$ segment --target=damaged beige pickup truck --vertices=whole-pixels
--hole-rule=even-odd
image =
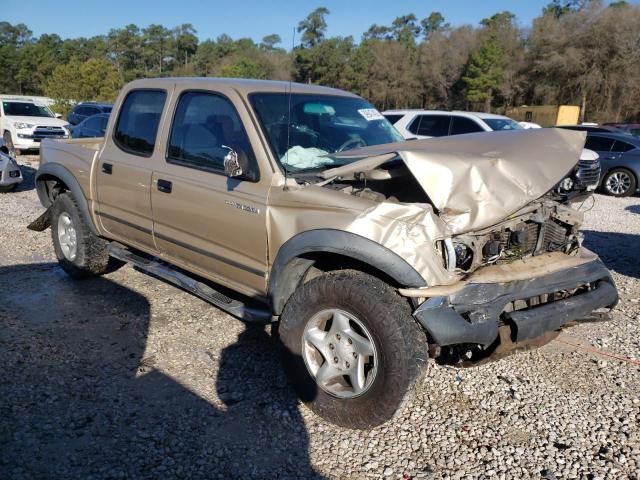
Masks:
[[[564,179],[574,171],[583,150],[584,133],[553,129],[473,134],[405,142],[381,114],[360,97],[338,90],[316,86],[249,80],[167,78],[135,81],[125,86],[116,102],[104,139],[42,141],[41,164],[36,176],[37,192],[46,212],[29,227],[41,231],[51,226],[54,248],[62,268],[74,278],[103,274],[127,262],[176,284],[245,321],[277,322],[285,369],[302,400],[324,419],[349,428],[369,428],[389,420],[401,407],[425,371],[429,354],[440,363],[471,365],[549,341],[564,326],[601,318],[617,301],[617,292],[610,274],[598,257],[581,246],[579,203],[590,193],[574,192]]]

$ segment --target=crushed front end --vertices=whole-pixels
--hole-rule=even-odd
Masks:
[[[438,248],[449,271],[463,276],[460,281],[452,285],[403,291],[408,296],[424,299],[413,315],[428,333],[432,343],[432,352],[449,362],[468,364],[513,350],[546,343],[555,337],[560,329],[580,321],[592,321],[605,318],[605,314],[617,303],[617,291],[609,271],[596,255],[581,246],[582,238],[579,228],[583,220],[581,212],[548,198],[532,204],[498,225],[481,231],[454,236],[439,243]]]

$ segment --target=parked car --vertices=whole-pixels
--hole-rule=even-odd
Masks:
[[[87,118],[78,124],[71,127],[71,138],[81,138],[102,137],[104,136],[110,114],[105,113],[100,113]]]
[[[84,102],[74,106],[67,116],[69,124],[74,125],[78,124],[87,118],[100,113],[110,113],[112,109],[112,104],[92,102]]]
[[[132,81],[121,90],[104,140],[45,141],[35,185],[45,212],[29,226],[38,231],[51,227],[54,251],[62,268],[74,279],[107,273],[125,261],[174,283],[243,320],[258,322],[280,322],[277,335],[282,347],[283,366],[302,400],[327,420],[346,427],[367,429],[393,418],[423,374],[428,355],[450,364],[484,361],[551,340],[563,326],[597,318],[592,310],[613,308],[618,294],[610,274],[596,255],[582,247],[579,229],[583,216],[569,201],[557,198],[552,189],[577,162],[583,150],[584,133],[545,129],[406,141],[372,105],[356,95],[330,88],[285,82],[184,77]]]
[[[516,121],[504,116],[484,113],[453,111],[407,110],[389,110],[382,113],[406,139],[440,137],[453,135],[489,131],[518,130],[524,129]]]
[[[4,140],[0,139],[0,193],[5,193],[14,190],[23,180],[23,176],[20,168],[15,158],[11,156],[9,149],[5,144]]]
[[[539,124],[532,122],[531,122],[522,121],[518,122],[521,127],[525,129],[534,129],[543,128]]]
[[[603,126],[612,127],[635,136],[640,136],[640,123],[604,123]]]
[[[41,140],[45,138],[68,138],[70,133],[66,126],[66,122],[60,119],[46,106],[32,101],[3,99],[0,105],[0,127],[3,139],[8,149],[14,154],[20,154],[21,150],[39,149]]]
[[[600,186],[605,193],[618,197],[630,196],[636,192],[640,175],[640,138],[623,133],[601,132],[593,132],[588,134],[585,147],[598,153],[602,170]]]
[[[582,124],[578,125],[558,125],[550,128],[559,128],[576,131],[582,131],[590,133],[594,133],[598,132],[603,133],[620,133],[620,131],[613,127],[607,126],[602,126],[595,124]]]

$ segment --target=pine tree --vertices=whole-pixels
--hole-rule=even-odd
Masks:
[[[504,73],[504,54],[499,45],[497,36],[494,32],[490,32],[487,38],[478,52],[474,53],[472,56],[463,79],[468,88],[467,95],[467,99],[472,102],[484,102],[486,112],[490,112],[492,99],[498,88],[502,80]]]

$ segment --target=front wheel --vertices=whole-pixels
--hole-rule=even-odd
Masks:
[[[283,363],[292,384],[303,401],[318,415],[335,424],[348,428],[367,429],[383,423],[393,417],[408,397],[424,368],[427,356],[426,335],[411,316],[410,304],[383,281],[361,272],[345,270],[322,275],[311,280],[293,294],[283,311],[279,333],[283,346]]]
[[[612,196],[619,197],[626,197],[635,193],[637,186],[636,178],[632,172],[623,168],[616,168],[607,173],[602,183],[603,188],[606,193]]]
[[[2,186],[0,186],[0,193],[7,193],[12,191],[16,188],[18,184],[16,183],[17,184],[13,184]]]

